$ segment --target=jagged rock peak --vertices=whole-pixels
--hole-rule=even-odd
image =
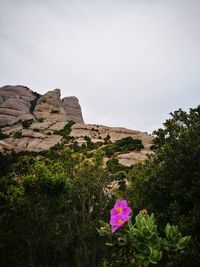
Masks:
[[[42,96],[37,102],[36,106],[34,110],[34,114],[36,118],[41,119],[59,121],[67,121],[67,115],[63,107],[62,108],[62,103],[60,97],[60,89],[55,89],[51,91],[49,91]]]
[[[84,123],[82,115],[82,113],[78,98],[74,96],[70,96],[68,97],[64,97],[62,100],[62,105],[66,113],[67,113],[68,119],[69,120],[75,121],[77,123]]]
[[[8,85],[0,88],[0,126],[13,123],[19,120],[34,119],[32,120],[43,119],[49,121],[59,122],[72,120],[77,123],[84,123],[83,120],[81,108],[78,99],[75,97],[66,97],[61,101],[61,94],[60,89],[55,89],[46,93],[42,96],[33,91],[27,87],[19,85],[13,86]]]

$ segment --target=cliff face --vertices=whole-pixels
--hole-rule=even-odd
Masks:
[[[42,119],[48,121],[67,121],[67,113],[62,106],[62,102],[60,98],[60,90],[58,89],[57,89],[48,92],[41,96],[39,100],[37,101],[36,106],[33,112],[34,116],[38,119]]]
[[[77,123],[84,123],[81,110],[78,99],[75,97],[66,97],[61,101],[60,94],[60,89],[56,89],[48,92],[41,96],[28,88],[23,86],[5,86],[0,88],[0,126],[11,124],[20,120],[26,120],[30,119],[34,120],[43,119],[49,121],[67,121],[72,120]]]
[[[68,120],[75,121],[77,123],[83,123],[83,119],[81,109],[78,98],[77,98],[73,96],[69,96],[71,97],[66,97],[62,99],[62,106],[64,109],[67,115]]]
[[[5,86],[0,88],[0,126],[13,123],[14,122],[21,119],[33,119],[33,115],[30,113],[31,105],[36,99],[36,95],[29,88],[22,86]]]
[[[22,151],[33,151],[37,152],[47,150],[57,144],[62,144],[62,146],[67,146],[73,144],[80,146],[87,146],[87,141],[89,137],[90,142],[100,144],[100,147],[104,147],[108,144],[107,141],[111,144],[118,140],[128,137],[141,140],[144,147],[140,151],[124,152],[117,153],[115,156],[121,164],[128,166],[146,159],[147,155],[151,153],[150,147],[153,139],[149,134],[142,132],[119,127],[110,127],[99,125],[84,124],[80,105],[77,97],[70,97],[60,98],[60,90],[56,89],[48,92],[41,96],[28,88],[23,86],[5,86],[0,88],[0,152],[6,153],[13,150],[17,152]],[[75,123],[67,133],[67,140],[65,130],[69,128],[68,121],[74,121]]]

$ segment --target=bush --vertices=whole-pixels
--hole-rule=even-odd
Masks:
[[[117,173],[116,172],[129,170],[130,168],[119,163],[119,160],[116,158],[112,158],[110,159],[106,162],[106,166],[109,172],[113,174]]]
[[[100,218],[107,219],[108,213],[109,198],[104,193],[104,188],[108,185],[107,172],[102,168],[103,160],[101,153],[96,153],[92,159],[88,160],[85,157],[67,148],[61,150],[53,160],[42,157],[39,161],[34,157],[25,156],[18,158],[8,176],[0,178],[0,245],[1,249],[0,258],[0,266],[4,267],[17,266],[15,267],[28,266],[64,267],[71,266],[98,266],[104,252],[104,248],[96,230]],[[1,160],[0,164],[8,164]],[[12,162],[7,162],[10,166]]]
[[[31,125],[33,121],[32,119],[30,120],[24,120],[21,122],[23,129],[28,129]]]
[[[162,267],[166,266],[171,266],[177,262],[177,258],[184,256],[184,250],[187,246],[191,236],[184,236],[179,232],[178,227],[168,224],[165,227],[165,236],[163,237],[159,234],[155,220],[154,215],[149,216],[146,210],[142,210],[135,218],[134,224],[127,217],[124,224],[116,227],[122,227],[114,233],[111,232],[111,228],[109,224],[101,221],[102,226],[98,231],[99,234],[106,237],[106,244],[108,247],[110,253],[110,257],[108,259],[104,259],[102,266],[114,266],[112,267],[121,266],[146,267],[150,265],[156,265],[160,263]],[[115,220],[114,216],[119,218],[120,212],[115,215],[111,215],[111,223]],[[121,213],[125,213],[125,209],[122,209]],[[121,216],[125,219],[125,214]],[[123,220],[117,219],[119,221],[123,222]]]
[[[0,131],[0,140],[1,140],[5,139],[9,137],[9,135],[5,134],[3,134],[1,128]]]
[[[178,225],[183,233],[193,236],[190,253],[179,265],[185,267],[196,266],[200,266],[200,257],[198,252],[200,244],[200,230],[199,226],[200,218],[200,178],[200,134],[200,105],[196,108],[191,110],[187,113],[180,109],[171,114],[172,118],[166,120],[163,127],[154,132],[154,136],[155,154],[151,155],[145,163],[136,165],[129,174],[129,181],[130,183],[128,191],[131,202],[135,210],[139,210],[145,207],[151,212],[154,211],[158,219],[159,223],[163,226],[166,221]]]
[[[132,137],[128,137],[115,141],[117,142],[108,145],[103,149],[108,157],[112,156],[113,155],[117,152],[121,152],[123,153],[133,151],[139,151],[144,148],[144,147],[141,140],[137,139],[133,139]]]
[[[64,127],[63,129],[54,131],[54,134],[57,134],[63,136],[64,139],[68,139],[71,132],[71,130],[72,126],[76,123],[73,121],[69,121]]]
[[[21,138],[22,134],[22,132],[18,131],[19,132],[15,132],[13,136],[13,137],[17,139]]]
[[[109,134],[104,138],[104,144],[110,144],[111,142],[110,138],[111,140],[111,138]]]

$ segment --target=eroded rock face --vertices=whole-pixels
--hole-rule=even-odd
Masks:
[[[61,142],[62,136],[58,135],[53,132],[56,130],[61,130],[68,123],[66,122],[58,122],[47,121],[43,122],[33,122],[29,128],[30,129],[25,129],[20,125],[15,125],[2,128],[2,133],[8,136],[9,137],[3,140],[0,140],[0,152],[3,152],[5,148],[9,151],[13,150],[17,152],[22,151],[32,151],[37,152],[50,149],[53,146]],[[15,134],[20,132],[20,138],[16,138]]]
[[[61,96],[60,89],[49,91],[42,96],[34,92],[28,88],[24,86],[5,86],[0,88],[0,126],[13,124],[15,122],[19,120],[34,120],[42,119],[46,121],[63,122],[72,120],[76,123],[84,123],[81,109],[79,101],[76,97],[66,97],[61,100]]]
[[[89,124],[75,124],[72,126],[72,130],[70,134],[70,135],[76,137],[76,138],[80,138],[83,136],[87,136],[92,139],[101,139],[101,140],[109,136],[111,141],[114,142],[117,140],[131,136],[132,138],[141,140],[143,144],[145,149],[149,150],[152,143],[153,137],[147,133],[129,129],[120,127],[110,127],[101,125]]]
[[[84,123],[82,115],[82,113],[78,98],[74,97],[76,96],[72,96],[70,97],[66,97],[62,99],[62,105],[67,115],[68,120],[74,121],[75,123],[79,123],[83,124]]]
[[[0,151],[3,149],[19,151],[27,150],[28,151],[34,151],[38,152],[43,150],[47,150],[53,146],[57,144],[62,142],[62,136],[58,135],[57,131],[62,129],[68,122],[60,122],[47,121],[43,122],[33,122],[29,128],[30,129],[25,129],[20,125],[16,125],[2,128],[2,133],[9,137],[3,140],[4,144],[2,145],[0,142]],[[100,125],[80,124],[74,124],[71,131],[70,135],[79,145],[86,144],[85,136],[89,137],[93,143],[102,143],[103,146],[106,139],[109,135],[109,140],[113,142],[120,139],[130,136],[135,139],[140,139],[144,145],[144,149],[140,151],[134,151],[127,153],[121,152],[117,157],[120,163],[127,166],[131,166],[131,165],[145,160],[148,155],[152,153],[150,147],[152,143],[153,137],[147,133],[128,129],[124,128],[110,127]],[[16,133],[20,133],[20,138],[16,138]],[[107,158],[105,162],[109,159]]]
[[[33,119],[33,115],[30,112],[32,104],[37,97],[29,88],[22,86],[5,86],[0,88],[0,125],[12,124],[12,123],[24,118],[27,119]]]
[[[62,106],[62,102],[60,98],[60,89],[56,89],[46,93],[38,100],[35,108],[33,114],[34,112],[34,116],[38,119],[41,119],[53,121],[67,121],[67,115],[63,107]]]
[[[121,164],[126,166],[130,166],[136,163],[144,161],[148,156],[149,154],[153,153],[151,149],[150,148],[152,144],[153,140],[153,137],[147,133],[120,127],[109,127],[100,125],[84,124],[76,124],[72,126],[72,130],[70,134],[70,135],[75,137],[80,146],[81,145],[87,142],[85,140],[83,137],[86,136],[90,138],[93,143],[105,141],[103,140],[109,136],[110,140],[110,141],[114,142],[123,138],[129,137],[130,136],[134,139],[139,139],[141,140],[144,147],[145,148],[140,151],[135,151],[127,153],[120,153],[117,157],[117,158]],[[106,158],[105,162],[108,160]]]
[[[112,142],[130,136],[135,139],[140,139],[145,147],[140,151],[134,151],[127,153],[120,152],[116,156],[120,163],[124,165],[129,166],[138,162],[144,161],[147,157],[152,152],[150,148],[153,137],[146,133],[119,127],[108,127],[108,126],[84,124],[80,105],[78,99],[75,97],[66,97],[61,100],[60,93],[60,89],[56,89],[48,92],[42,96],[38,96],[38,94],[23,86],[5,86],[0,88],[0,126],[5,126],[6,124],[10,124],[9,126],[3,127],[1,131],[5,139],[0,140],[0,152],[12,151],[13,150],[17,152],[22,151],[35,151],[37,152],[50,149],[53,146],[59,143],[63,145],[70,145],[63,142],[62,144],[62,137],[58,131],[64,128],[70,119],[76,123],[72,127],[70,135],[75,142],[80,146],[87,143],[85,136],[89,137],[92,143],[100,143],[103,147],[108,140]],[[27,126],[21,122],[17,122],[19,119],[28,120],[32,119],[31,124]],[[12,125],[13,121],[18,123]],[[105,164],[108,159],[109,158],[105,158]]]

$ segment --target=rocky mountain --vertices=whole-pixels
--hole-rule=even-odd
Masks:
[[[37,93],[24,86],[5,86],[0,88],[0,126],[14,123],[20,120],[32,120],[36,121],[39,119],[43,119],[47,121],[67,121],[72,120],[77,123],[84,123],[81,110],[78,99],[75,97],[66,97],[61,100],[60,89],[56,89],[48,92],[43,95],[40,95]]]
[[[30,151],[39,152],[53,147],[58,144],[65,146],[75,145],[81,148],[89,145],[91,149],[99,147],[108,147],[108,142],[111,150],[117,141],[129,137],[137,140],[141,140],[142,145],[142,149],[134,151],[118,151],[115,156],[121,164],[129,166],[137,162],[142,161],[146,158],[148,154],[152,152],[150,148],[152,143],[152,136],[146,133],[119,127],[110,127],[99,125],[84,124],[81,108],[77,98],[72,96],[61,99],[59,89],[49,91],[42,96],[37,93],[24,86],[5,86],[0,88],[0,152],[8,152],[13,150],[17,152],[22,151]],[[72,125],[71,120],[76,124]]]

